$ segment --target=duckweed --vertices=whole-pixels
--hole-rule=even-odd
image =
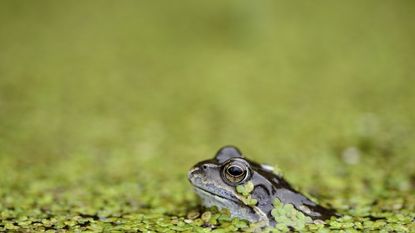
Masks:
[[[236,191],[244,196],[248,196],[254,189],[254,185],[252,181],[249,181],[244,184],[236,186]]]
[[[292,204],[285,204],[281,203],[279,199],[276,198],[273,202],[274,209],[271,212],[272,215],[277,223],[276,228],[281,230],[286,229],[288,226],[292,227],[297,230],[302,230],[305,226],[307,223],[311,223],[312,221],[311,217],[306,216],[300,211],[296,210]]]
[[[191,166],[213,154],[218,147],[227,144],[237,145],[253,160],[270,164],[278,164],[286,179],[304,193],[316,198],[322,205],[336,209],[341,216],[317,224],[297,215],[289,205],[279,206],[272,214],[282,222],[275,228],[265,228],[263,232],[415,232],[415,107],[414,74],[415,48],[414,5],[412,1],[328,1],[323,4],[303,1],[184,1],[179,4],[161,4],[157,1],[4,1],[0,5],[0,232],[255,232],[260,224],[234,218],[225,210],[202,208],[187,179],[187,171]],[[248,198],[252,187],[240,187],[240,191],[247,204],[255,205],[255,200]]]
[[[250,194],[254,189],[254,183],[253,185],[252,181],[249,181],[244,184],[236,186],[236,191],[242,195],[241,198],[244,204],[251,206],[253,206],[257,204],[257,200],[253,198],[252,197]]]

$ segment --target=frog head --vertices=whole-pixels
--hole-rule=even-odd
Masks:
[[[230,210],[232,216],[241,218],[253,222],[265,221],[268,226],[268,218],[266,213],[256,205],[247,204],[246,197],[237,191],[237,187],[253,181],[253,178],[256,177],[256,172],[249,161],[245,159],[241,152],[236,147],[230,146],[224,146],[216,154],[213,159],[202,161],[196,164],[188,173],[188,177],[196,192],[200,197],[203,205],[207,207],[215,206],[219,208],[226,208]]]

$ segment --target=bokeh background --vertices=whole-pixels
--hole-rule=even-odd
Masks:
[[[337,208],[352,214],[378,213],[373,203],[381,201],[382,211],[414,211],[415,161],[415,79],[415,5],[413,1],[326,1],[256,2],[238,1],[186,1],[182,2],[132,1],[1,1],[0,6],[0,165],[2,227],[21,227],[19,218],[26,216],[26,221],[40,221],[49,215],[76,223],[67,229],[92,226],[78,226],[74,216],[117,216],[122,220],[125,213],[153,219],[149,216],[182,216],[190,209],[198,206],[186,177],[187,170],[198,161],[212,157],[219,147],[229,144],[237,145],[249,158],[278,166],[292,183]],[[107,226],[97,217],[94,227]]]

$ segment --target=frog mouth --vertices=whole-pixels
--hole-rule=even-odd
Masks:
[[[224,199],[228,201],[230,201],[236,204],[241,205],[242,202],[240,200],[227,197],[220,195],[216,194],[218,193],[213,193],[213,192],[203,188],[196,186],[194,186],[194,189],[198,192],[204,195],[216,198],[217,199]]]

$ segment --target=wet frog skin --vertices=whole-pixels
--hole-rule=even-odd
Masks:
[[[324,220],[336,215],[334,211],[320,206],[292,188],[292,187],[282,176],[275,174],[270,166],[259,164],[244,157],[240,151],[235,147],[231,146],[225,146],[220,149],[213,159],[202,161],[196,164],[188,173],[188,178],[194,188],[196,193],[200,196],[203,205],[207,207],[216,206],[219,208],[226,208],[230,210],[232,216],[247,220],[251,222],[261,222],[265,225],[274,226],[277,222],[275,216],[275,209],[285,205],[292,205],[301,216],[311,220]]]

